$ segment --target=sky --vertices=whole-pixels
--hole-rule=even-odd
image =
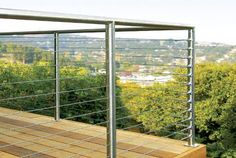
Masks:
[[[204,42],[217,42],[236,45],[236,0],[0,0],[0,8],[22,9],[42,11],[58,12],[67,13],[80,14],[101,16],[121,18],[135,19],[156,21],[172,23],[183,23],[192,25],[196,27],[196,40]],[[45,29],[51,29],[55,28],[55,25],[44,23],[37,23],[33,24],[29,23],[17,22],[10,20],[0,20],[0,31],[30,30]],[[59,24],[62,28],[66,28],[62,24]],[[79,25],[70,25],[72,28]],[[66,29],[69,25],[67,25]]]

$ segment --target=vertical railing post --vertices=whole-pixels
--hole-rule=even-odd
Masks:
[[[60,117],[60,72],[59,55],[59,33],[56,33],[55,31],[54,36],[54,60],[55,70],[54,74],[55,78],[55,112],[54,116],[56,121],[59,121]]]
[[[106,24],[106,61],[107,89],[107,95],[108,99],[107,110],[108,108],[107,117],[108,121],[107,128],[107,157],[110,158],[115,158],[116,156],[116,104],[115,85],[115,53],[114,49],[115,45],[115,23],[113,22]]]
[[[195,119],[194,102],[194,87],[195,89],[194,80],[194,75],[195,57],[195,51],[194,46],[195,40],[194,29],[189,29],[188,32],[188,96],[189,114],[189,122],[190,120],[189,127],[189,134],[188,145],[191,146],[195,146]]]

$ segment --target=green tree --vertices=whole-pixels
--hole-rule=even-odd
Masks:
[[[236,65],[224,63],[225,64],[218,64],[209,63],[196,66],[196,118],[197,132],[199,137],[203,143],[209,144],[208,147],[210,156],[215,157],[223,157],[224,152],[229,152],[233,150],[235,153],[236,143],[236,114],[235,116],[236,108],[236,91],[235,93],[236,85]]]
[[[225,63],[221,64],[209,63],[196,65],[195,86],[196,128],[197,142],[207,144],[208,151],[208,155],[215,158],[222,157],[235,157],[236,147],[236,114],[235,116],[236,108],[236,64],[231,64]],[[164,84],[154,84],[153,86],[145,87],[129,84],[127,90],[122,92],[127,93],[133,91],[137,92],[137,94],[133,96],[123,98],[125,105],[134,116],[133,119],[144,124],[144,129],[153,131],[160,135],[168,135],[168,131],[173,132],[179,131],[182,128],[175,124],[178,121],[188,117],[186,111],[188,107],[182,102],[186,101],[186,94],[187,90],[185,86],[176,83],[181,83],[186,82],[186,77],[182,76],[175,76],[173,80]],[[186,70],[178,69],[175,71],[178,73],[186,74]],[[183,136],[177,134],[175,137],[179,138]]]

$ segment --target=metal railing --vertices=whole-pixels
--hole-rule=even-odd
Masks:
[[[100,18],[67,16],[59,15],[52,17],[46,14],[22,13],[16,17],[16,12],[8,13],[7,10],[6,15],[0,11],[0,18],[51,21],[72,22],[102,24],[106,29],[51,30],[49,31],[32,31],[0,33],[0,42],[3,44],[10,44],[8,50],[1,49],[1,60],[12,62],[6,71],[22,71],[21,67],[25,67],[26,71],[40,73],[39,78],[35,78],[34,74],[24,78],[24,74],[16,79],[12,76],[13,78],[2,77],[1,86],[3,90],[14,92],[8,97],[9,93],[2,93],[0,101],[2,106],[23,110],[2,116],[18,118],[22,112],[30,112],[51,115],[51,110],[54,110],[54,120],[46,121],[30,124],[17,128],[12,128],[0,131],[1,135],[8,131],[19,131],[24,129],[47,124],[62,120],[74,120],[88,122],[87,117],[100,115],[107,116],[99,121],[93,121],[94,125],[106,126],[107,130],[106,133],[97,130],[98,135],[59,146],[56,148],[63,148],[71,145],[85,142],[99,136],[106,136],[107,143],[102,146],[107,148],[107,157],[113,158],[123,153],[148,144],[140,144],[131,148],[116,152],[120,142],[128,141],[133,142],[131,137],[117,141],[116,136],[117,127],[120,130],[138,130],[137,138],[143,134],[158,135],[165,137],[177,138],[183,140],[187,140],[189,146],[195,147],[194,106],[194,64],[195,60],[194,43],[194,28],[190,26],[179,25],[161,24],[149,22],[142,22]],[[188,39],[153,39],[121,38],[115,37],[118,32],[141,31],[158,31],[160,30],[184,30],[188,32]],[[21,141],[6,145],[0,146],[0,149],[19,144],[32,144],[34,140],[39,140],[57,136],[64,133],[82,130],[91,128],[91,124],[80,128],[73,128],[69,130],[56,132],[35,138],[29,141]],[[123,71],[120,67],[126,64],[134,68],[138,66],[144,69],[142,75],[149,76],[155,74],[155,79],[145,78],[141,80],[136,79],[132,69]],[[135,106],[139,106],[137,102],[132,103],[128,102],[136,97],[141,97],[148,94],[151,101],[144,101],[142,105],[148,107],[138,112],[132,113],[131,108]],[[160,124],[152,129],[148,124],[137,116],[152,115],[156,113],[160,115],[154,122]],[[80,85],[80,87],[74,87],[72,86],[79,85],[80,81],[103,76],[103,73],[105,77],[96,85]],[[104,35],[104,38],[92,38],[77,36],[81,33],[100,33]],[[145,45],[145,42],[172,42],[172,45],[164,46],[153,46]],[[159,113],[164,109],[169,109],[168,117],[175,120],[168,124],[161,124],[168,115]],[[48,150],[43,150],[30,154],[24,155],[23,157],[37,156],[42,153],[52,152]],[[81,67],[88,68],[90,72],[84,76],[77,74]],[[79,51],[85,52],[88,61],[83,61],[75,57],[81,58]],[[151,86],[156,82],[162,85],[171,82],[172,87]],[[96,64],[100,70],[105,70],[105,72],[99,72],[88,67]],[[69,116],[62,111],[69,111],[71,107],[81,111],[74,113],[71,110]],[[117,126],[121,121],[133,122],[126,126]],[[38,108],[30,109],[30,105],[37,105],[40,103],[46,104]],[[83,109],[83,106],[91,106],[96,110],[87,111]],[[120,79],[124,76],[122,87],[116,80],[117,75]],[[165,97],[150,96],[155,92],[166,95]],[[123,45],[128,42],[136,42],[135,46]],[[158,80],[158,77],[169,76],[165,81]],[[119,101],[123,102],[127,101],[127,105],[117,106]],[[37,84],[46,85],[46,89],[41,89]],[[86,153],[81,153],[70,156],[75,157],[81,156]],[[27,85],[32,86],[32,90],[24,89]],[[175,76],[182,79],[177,81],[172,78]],[[158,149],[154,149],[142,155],[146,155]],[[124,82],[133,83],[133,87],[124,83]],[[98,98],[90,95],[99,93]],[[121,86],[125,92],[119,93]],[[86,100],[83,99],[83,93],[86,93]],[[168,97],[168,93],[174,93],[174,95]],[[100,105],[100,109],[95,108],[98,103]],[[129,26],[131,27],[117,27],[121,25]],[[99,149],[92,149],[88,152],[96,151]],[[181,46],[174,45],[178,42]],[[95,53],[90,56],[90,51]],[[90,46],[91,40],[94,45]],[[89,60],[99,58],[95,61]],[[21,57],[16,54],[23,54]],[[123,72],[129,75],[122,75]],[[178,108],[173,105],[180,105]],[[62,90],[62,86],[67,87]],[[27,101],[31,99],[35,102]],[[121,111],[122,115],[117,115]],[[5,70],[2,70],[2,76]]]

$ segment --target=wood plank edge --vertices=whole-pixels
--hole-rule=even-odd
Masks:
[[[198,147],[193,147],[189,150],[181,154],[180,154],[174,158],[206,158],[206,146],[201,144],[202,145],[196,146]]]

